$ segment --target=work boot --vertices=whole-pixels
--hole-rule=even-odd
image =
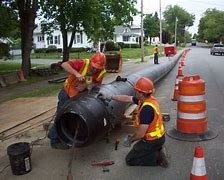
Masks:
[[[60,143],[51,143],[51,147],[54,149],[57,149],[66,150],[70,148],[71,147],[66,144]]]
[[[159,149],[157,161],[158,165],[164,168],[168,168],[169,164],[167,157],[166,150],[163,146],[160,151]]]

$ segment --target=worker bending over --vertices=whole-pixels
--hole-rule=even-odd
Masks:
[[[141,77],[134,85],[136,96],[118,95],[114,95],[110,98],[117,101],[124,102],[130,102],[134,103],[138,105],[138,110],[137,115],[135,121],[135,125],[137,128],[136,132],[132,135],[128,136],[125,141],[125,145],[130,146],[132,142],[138,141],[133,147],[126,157],[126,161],[127,165],[134,166],[156,166],[158,165],[164,167],[168,167],[168,162],[166,158],[166,155],[162,147],[165,141],[165,131],[163,123],[162,116],[157,100],[152,95],[154,88],[153,82],[149,79],[145,77]]]
[[[106,58],[104,54],[100,52],[96,52],[91,59],[76,59],[65,62],[61,65],[64,70],[69,73],[69,74],[66,80],[63,87],[60,91],[58,95],[58,101],[57,112],[61,112],[60,111],[67,100],[78,95],[81,91],[82,92],[87,89],[89,90],[94,87],[101,84],[105,73],[106,73],[105,67],[106,65]],[[68,149],[69,147],[68,145],[61,143],[58,137],[55,126],[55,122],[54,124],[50,130],[48,136],[51,140],[51,146],[52,148],[61,149]]]

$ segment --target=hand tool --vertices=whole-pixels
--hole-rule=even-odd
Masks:
[[[92,166],[109,166],[114,164],[114,161],[102,161],[98,162],[92,162]]]
[[[77,125],[74,138],[73,140],[73,144],[71,148],[69,161],[68,168],[67,180],[73,180],[73,177],[71,172],[72,166],[73,156],[75,149],[75,145],[78,133],[79,126],[79,122],[77,122]]]

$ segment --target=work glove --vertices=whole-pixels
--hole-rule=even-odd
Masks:
[[[132,142],[131,139],[131,135],[129,135],[125,137],[123,141],[123,146],[127,147],[131,147]]]

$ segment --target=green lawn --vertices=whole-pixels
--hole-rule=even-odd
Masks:
[[[137,59],[141,58],[141,48],[125,48],[121,50],[121,52],[123,59]],[[31,57],[33,59],[53,59],[57,60],[57,61],[62,59],[62,54],[58,53],[35,53],[37,54],[32,54]],[[70,59],[85,58],[89,58],[95,53],[82,52],[76,53],[70,53]],[[144,55],[147,56],[152,55],[153,53],[153,46],[145,46],[144,49]],[[18,57],[16,58],[20,58],[22,57]]]
[[[56,94],[61,87],[62,87],[62,83],[58,84],[54,84],[50,85],[47,89],[46,87],[40,88],[31,92],[22,94],[22,97],[31,97],[46,96],[52,94]],[[121,50],[121,54],[123,59],[123,61],[127,61],[129,59],[140,59],[141,57],[141,48],[125,48]],[[0,74],[12,71],[17,71],[21,68],[21,64],[19,63],[12,63],[13,60],[9,60],[4,62],[0,62]],[[31,55],[31,59],[54,59],[56,63],[57,62],[61,60],[62,58],[60,54],[55,54],[50,53],[46,54],[33,54]],[[90,58],[93,54],[85,52],[81,52],[83,53],[71,53],[70,55],[70,59],[83,58]],[[32,84],[32,83],[46,79],[50,78],[49,77],[31,76],[30,76],[26,82],[22,82],[22,84]],[[144,49],[144,55],[146,56],[153,55],[153,47],[155,46],[145,46]],[[162,48],[158,51],[163,52],[163,48]],[[39,66],[35,64],[31,67],[35,66]],[[64,71],[60,72],[58,73],[64,73]],[[44,65],[39,65],[41,66],[43,66]],[[180,50],[179,47],[178,50]]]

